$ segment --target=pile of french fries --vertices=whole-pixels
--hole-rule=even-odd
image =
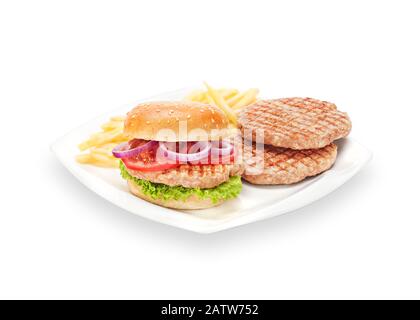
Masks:
[[[118,168],[118,160],[111,154],[114,147],[121,143],[128,141],[128,139],[123,133],[125,116],[114,116],[107,122],[101,126],[102,131],[91,135],[89,139],[79,144],[79,148],[82,153],[76,156],[76,160],[80,163],[109,168]],[[242,108],[256,101],[259,89],[251,89],[241,92],[236,89],[220,88],[222,89],[214,89],[205,82],[206,90],[195,90],[188,95],[184,100],[208,103],[214,105],[221,109],[226,115],[233,126],[237,127],[237,118],[236,113]]]
[[[237,126],[237,120],[236,113],[242,108],[246,106],[255,102],[259,93],[258,89],[254,88],[241,92],[236,89],[232,89],[226,88],[215,89],[206,83],[204,83],[207,90],[195,90],[185,97],[184,100],[200,102],[207,103],[214,105],[221,109],[226,115],[230,121],[234,126]]]
[[[91,135],[89,139],[79,144],[79,150],[84,153],[77,155],[76,159],[79,163],[86,164],[90,164],[101,167],[112,168],[118,168],[118,160],[111,154],[114,147],[123,142],[129,141],[124,135],[123,131],[125,116],[114,116],[106,123],[101,126],[102,131]]]

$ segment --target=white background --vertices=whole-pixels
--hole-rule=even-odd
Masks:
[[[419,47],[420,11],[416,1],[143,1],[1,1],[0,8],[0,128],[2,139],[0,229],[0,298],[371,298],[420,298],[419,129],[420,51]],[[308,207],[274,219],[211,235],[199,235],[151,222],[130,214],[106,202],[84,187],[61,166],[49,150],[50,142],[89,119],[126,103],[161,92],[199,84],[203,79],[215,86],[260,87],[262,97],[265,90],[278,92],[278,96],[309,96],[333,101],[351,116],[354,126],[351,135],[374,152],[374,159],[360,174],[332,194]]]

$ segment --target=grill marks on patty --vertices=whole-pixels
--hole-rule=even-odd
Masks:
[[[257,152],[256,145],[244,144],[245,152],[248,156],[245,165],[245,172],[242,177],[249,182],[255,184],[269,185],[284,184],[290,184],[298,182],[308,177],[316,175],[327,170],[334,164],[337,154],[337,146],[333,143],[323,148],[317,149],[295,150],[275,147],[269,145],[265,145],[262,155]]]
[[[160,183],[172,186],[183,186],[189,188],[200,188],[204,189],[209,188],[213,188],[227,181],[231,176],[240,175],[242,174],[244,169],[242,164],[220,164],[218,165],[182,165],[177,168],[154,172],[144,172],[127,169],[128,172],[134,177],[156,183]]]
[[[350,119],[346,113],[339,111],[335,105],[328,102],[310,98],[284,98],[286,99],[262,100],[257,102],[243,109],[240,113],[238,121],[245,136],[251,132],[253,140],[255,140],[257,130],[263,130],[264,134],[264,143],[273,146],[293,149],[297,150],[322,148],[330,144],[335,140],[342,138],[348,135],[352,126]]]

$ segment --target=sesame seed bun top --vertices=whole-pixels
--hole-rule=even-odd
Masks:
[[[165,101],[163,102],[151,102],[141,103],[127,114],[124,128],[124,132],[130,139],[139,139],[174,142],[179,141],[202,141],[222,139],[232,135],[235,130],[230,129],[229,121],[223,112],[214,106],[197,102],[179,101],[173,102]]]

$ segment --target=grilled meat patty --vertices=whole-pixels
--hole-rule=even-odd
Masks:
[[[252,140],[255,141],[256,130],[262,130],[264,133],[264,143],[278,147],[288,148],[296,150],[322,148],[328,145],[334,141],[348,135],[351,129],[351,122],[347,114],[338,110],[336,106],[331,103],[310,98],[284,98],[286,99],[266,100],[258,101],[242,110],[238,121],[241,127],[246,139],[251,140],[247,135],[252,133]]]
[[[162,171],[150,172],[144,172],[127,169],[128,172],[134,177],[156,183],[160,183],[172,186],[183,186],[189,188],[213,188],[228,180],[231,176],[240,175],[243,173],[243,164],[229,164],[207,165],[189,165],[185,164],[173,169],[170,169]]]
[[[248,144],[244,144],[245,171],[242,177],[249,182],[255,184],[271,185],[284,184],[290,184],[298,182],[308,177],[316,175],[327,170],[334,164],[337,154],[337,146],[333,143],[323,148],[317,149],[297,150],[274,147],[269,145],[264,145],[264,150],[257,151],[255,143],[252,147]]]

